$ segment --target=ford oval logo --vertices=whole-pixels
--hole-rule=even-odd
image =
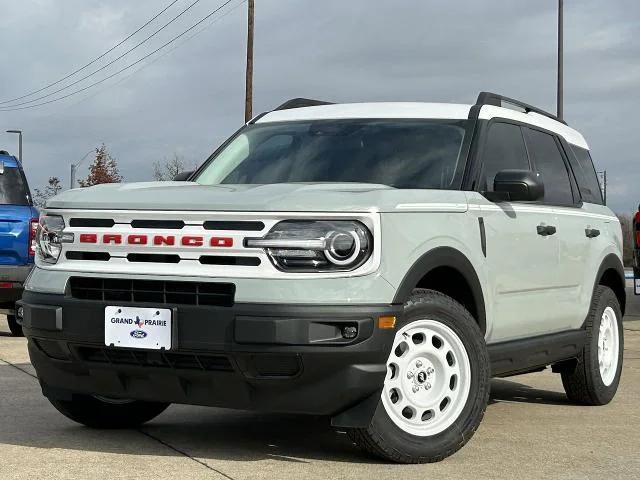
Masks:
[[[135,330],[130,332],[130,336],[137,339],[142,339],[147,337],[147,333],[141,330]]]

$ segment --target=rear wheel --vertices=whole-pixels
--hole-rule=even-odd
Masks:
[[[53,406],[64,415],[74,421],[89,427],[101,429],[112,429],[133,428],[153,419],[164,411],[170,405],[166,403],[116,399],[97,396],[74,394],[71,401],[49,399]]]
[[[17,321],[15,316],[13,315],[7,315],[7,319],[9,328],[11,333],[14,337],[22,337],[24,336],[23,332],[22,327]]]
[[[379,404],[370,425],[366,428],[350,430],[349,434],[354,441],[367,451],[385,459],[402,463],[422,463],[439,461],[451,455],[464,446],[479,426],[488,402],[489,390],[489,358],[482,333],[469,312],[451,298],[432,290],[416,290],[405,306],[405,321],[397,331],[387,364],[388,372]]]
[[[586,405],[604,405],[609,403],[615,395],[619,384],[622,370],[624,342],[621,310],[617,297],[609,287],[598,286],[595,291],[586,325],[588,340],[580,356],[575,363],[569,365],[561,371],[563,384],[568,397],[571,401]]]

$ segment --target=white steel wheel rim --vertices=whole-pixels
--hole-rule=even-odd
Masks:
[[[611,307],[606,307],[602,315],[599,329],[598,342],[598,361],[601,378],[605,386],[610,386],[613,382],[616,376],[618,364],[620,343],[619,342],[619,331],[616,313]]]
[[[407,325],[396,333],[393,345],[387,364],[387,373],[382,394],[382,401],[387,414],[398,427],[409,434],[423,437],[436,435],[450,427],[460,415],[468,399],[471,380],[470,360],[465,347],[458,335],[449,327],[434,320],[418,320]]]

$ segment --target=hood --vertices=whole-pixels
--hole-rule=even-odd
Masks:
[[[418,202],[450,203],[464,201],[464,192],[437,190],[401,190],[382,185],[351,183],[287,183],[263,185],[222,185],[206,186],[191,182],[148,182],[123,184],[105,184],[87,188],[69,190],[47,201],[47,209],[74,209],[200,211],[260,211],[273,212],[277,211],[342,212],[397,211],[400,204],[403,211],[409,210],[406,206]]]

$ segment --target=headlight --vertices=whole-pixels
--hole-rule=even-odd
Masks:
[[[245,239],[245,246],[251,248],[264,248],[277,268],[287,271],[321,272],[326,271],[351,271],[363,265],[371,255],[373,248],[373,239],[371,233],[365,225],[358,221],[328,220],[317,221],[301,220],[288,220],[277,223],[266,236],[262,238]]]
[[[39,259],[47,263],[55,264],[58,260],[62,249],[62,243],[73,242],[73,233],[63,233],[65,226],[63,217],[55,215],[42,215],[40,218],[36,236],[37,242],[37,251]]]

